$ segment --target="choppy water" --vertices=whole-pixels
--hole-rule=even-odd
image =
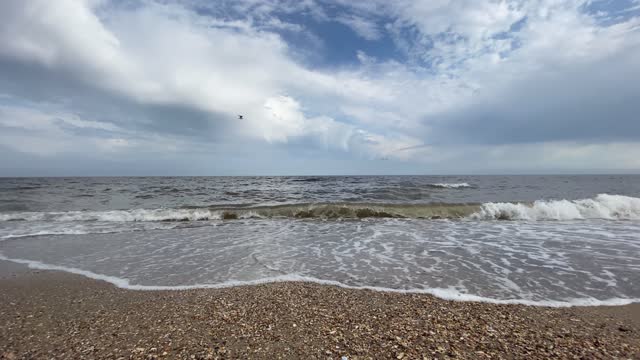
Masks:
[[[230,286],[236,284],[283,280],[304,280],[332,283],[345,286],[431,293],[444,298],[551,305],[617,304],[640,301],[640,176],[463,176],[441,177],[418,176],[414,177],[268,177],[0,179],[0,258],[26,263],[36,267],[61,269],[111,281],[119,286],[140,289]]]

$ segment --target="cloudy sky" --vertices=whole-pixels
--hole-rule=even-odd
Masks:
[[[2,0],[0,10],[0,175],[196,175],[538,173],[640,172],[640,0],[368,0],[244,0],[222,1],[190,0]]]

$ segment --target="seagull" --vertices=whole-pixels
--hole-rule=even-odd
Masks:
[[[241,120],[243,120],[243,115],[238,115],[238,119]]]

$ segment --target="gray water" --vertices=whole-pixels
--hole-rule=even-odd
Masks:
[[[230,286],[268,281],[305,280],[393,291],[428,292],[444,298],[550,305],[621,304],[640,300],[640,176],[431,176],[363,177],[222,177],[130,178],[0,178],[0,257],[38,267],[65,270],[111,281],[119,286],[140,289]]]

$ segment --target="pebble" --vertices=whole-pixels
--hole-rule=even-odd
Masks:
[[[464,359],[513,358],[541,359],[552,358],[640,358],[640,334],[637,323],[622,315],[612,315],[598,309],[552,308],[446,301],[427,295],[385,293],[305,283],[279,283],[221,289],[143,292],[118,289],[105,283],[65,274],[61,276],[54,272],[43,272],[27,281],[0,279],[0,359],[42,358],[150,359],[161,358],[200,359],[231,358],[327,358],[336,359],[385,358],[408,359],[456,358]],[[17,318],[16,314],[37,314],[37,323],[25,316]]]

